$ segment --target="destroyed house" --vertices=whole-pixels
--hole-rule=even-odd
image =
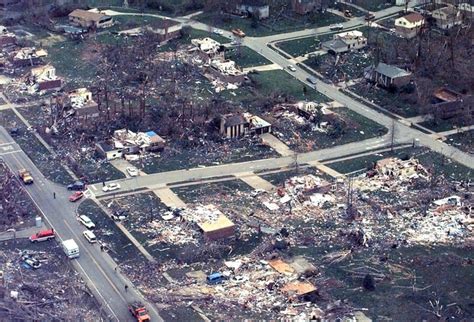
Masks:
[[[93,100],[92,96],[92,92],[85,88],[79,88],[68,93],[69,105],[72,109],[77,117],[81,119],[84,118],[94,117],[98,117],[100,113],[99,114],[98,104]]]
[[[204,206],[199,206],[194,209],[187,209],[185,214],[183,215],[187,221],[196,223],[196,224],[202,232],[204,237],[209,240],[216,240],[221,239],[228,238],[233,236],[235,232],[235,226],[233,222],[229,219],[219,210],[213,205],[208,205]]]
[[[197,39],[192,39],[191,42],[195,47],[195,48],[208,57],[213,59],[214,58],[219,58],[223,60],[224,58],[225,47],[218,42],[210,38],[206,37],[207,38]]]
[[[292,10],[296,13],[302,15],[304,15],[314,11],[320,8],[321,8],[321,4],[322,0],[292,0],[291,2]]]
[[[259,20],[265,19],[269,17],[269,5],[264,2],[266,1],[260,0],[244,0],[240,3],[236,5],[236,11],[238,14],[252,16],[256,16]]]
[[[35,48],[25,47],[13,53],[12,60],[14,67],[21,67],[38,65],[43,63],[42,59],[48,55],[46,51],[42,49],[36,50]]]
[[[81,9],[77,9],[73,11],[68,15],[71,24],[85,28],[91,29],[95,29],[104,28],[112,26],[114,22],[112,17],[106,15],[98,12],[89,11]]]
[[[403,69],[390,65],[382,63],[379,63],[376,67],[372,66],[367,67],[364,71],[365,78],[383,87],[388,88],[398,88],[402,86],[406,85],[411,81],[412,73]]]
[[[98,142],[95,144],[97,153],[108,161],[123,157],[123,149],[116,148],[109,144],[105,142]]]
[[[443,29],[449,29],[457,25],[462,24],[462,17],[461,13],[459,9],[453,6],[449,5],[449,6],[432,11],[432,17],[435,19],[437,27]]]
[[[448,88],[442,87],[434,91],[432,97],[431,106],[430,106],[434,114],[439,117],[445,119],[461,116],[470,117],[474,117],[474,96],[470,95],[464,95]]]
[[[283,286],[280,291],[288,297],[292,301],[296,300],[303,301],[311,301],[317,293],[316,287],[312,284],[308,282],[294,281],[295,282],[290,282]]]
[[[57,89],[62,87],[62,79],[56,76],[56,69],[51,65],[45,65],[37,67],[31,69],[31,77],[30,81],[37,87],[36,89],[40,91],[47,90]]]
[[[414,12],[399,18],[395,19],[395,27],[397,34],[398,34],[405,38],[412,38],[416,36],[420,31],[424,23],[424,17],[418,13]]]
[[[8,32],[8,31],[4,26],[0,26],[0,47],[6,47],[11,46],[16,44],[16,35],[12,33]]]

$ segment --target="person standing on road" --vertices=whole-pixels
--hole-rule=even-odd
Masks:
[[[56,194],[57,193],[53,192],[53,198],[56,199]]]
[[[128,285],[125,285],[125,292],[128,292]]]

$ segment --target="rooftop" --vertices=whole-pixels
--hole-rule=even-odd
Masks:
[[[75,10],[71,12],[68,16],[77,18],[89,21],[96,21],[96,22],[100,21],[105,18],[109,18],[106,15],[101,13],[89,11],[81,9],[75,9]]]
[[[392,65],[390,65],[383,63],[379,63],[376,68],[375,71],[379,73],[388,77],[393,78],[402,77],[411,75],[411,72],[409,72],[405,70]]]
[[[416,12],[413,12],[409,14],[402,17],[403,18],[410,22],[414,23],[416,22],[423,21],[424,19],[424,17],[420,14]]]

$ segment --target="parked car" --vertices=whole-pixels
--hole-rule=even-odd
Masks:
[[[86,189],[86,184],[82,181],[77,181],[73,183],[68,185],[67,188],[69,190],[82,191]]]
[[[341,24],[333,24],[329,26],[329,29],[332,30],[341,30],[345,27]]]
[[[207,276],[207,283],[211,285],[222,283],[224,280],[224,275],[220,273],[213,273]]]
[[[364,19],[367,21],[371,21],[375,19],[375,15],[372,13],[368,13],[366,14]]]
[[[122,211],[123,212],[115,211],[111,214],[111,218],[116,221],[126,220],[125,219],[127,218],[128,214],[126,212]]]
[[[223,33],[223,31],[218,29],[213,29],[213,33],[218,35],[222,35]]]
[[[78,215],[78,221],[82,224],[87,228],[90,229],[94,229],[95,227],[95,225],[88,216],[84,215],[80,215],[79,217]]]
[[[353,16],[350,10],[345,10],[344,12],[344,16],[350,18]]]
[[[97,241],[95,234],[91,231],[89,230],[87,230],[83,232],[83,236],[87,239],[89,243],[96,243]]]
[[[106,185],[102,188],[103,192],[105,192],[112,191],[120,189],[120,185],[117,183],[111,183]]]
[[[137,168],[135,167],[127,167],[126,170],[128,174],[132,177],[135,177],[139,175],[139,172]]]
[[[69,201],[71,202],[75,202],[81,199],[84,195],[82,191],[77,191],[69,197]]]
[[[288,68],[291,72],[296,72],[296,68],[292,65],[289,65]]]
[[[29,237],[29,240],[34,243],[50,240],[55,238],[55,234],[54,229],[50,229],[46,230],[40,231],[33,235]]]

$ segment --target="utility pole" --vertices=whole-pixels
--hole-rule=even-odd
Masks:
[[[391,134],[391,150],[392,154],[394,150],[395,132],[395,120],[393,119],[392,118]]]

